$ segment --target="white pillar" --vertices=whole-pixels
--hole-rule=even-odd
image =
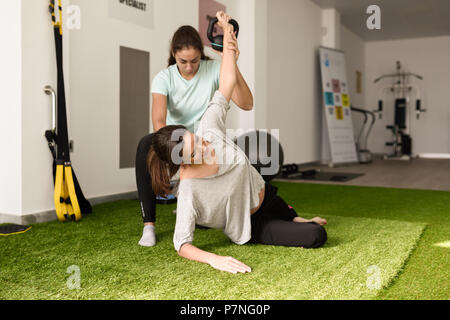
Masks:
[[[331,48],[340,49],[340,32],[341,28],[340,15],[334,8],[328,9],[322,9],[322,45]]]
[[[321,44],[325,47],[337,49],[340,49],[340,29],[341,31],[340,14],[333,8],[328,9],[322,9],[322,39]],[[325,114],[323,112],[321,119],[321,137],[321,163],[324,164],[330,163],[331,159],[331,154],[329,142],[328,132],[326,124]]]
[[[268,45],[268,5],[267,0],[257,0],[257,5],[255,8],[255,31],[254,29],[255,47],[254,61],[255,69],[255,89],[254,93],[255,115],[255,128],[260,129],[269,129],[267,117],[268,85],[268,63],[267,59]]]
[[[2,42],[2,49],[0,52],[0,94],[1,99],[0,106],[0,221],[1,224],[2,214],[20,215],[22,208],[22,15],[21,17],[22,4],[21,0],[13,1],[0,1],[0,38]]]
[[[255,34],[256,30],[255,19],[255,11],[256,5],[255,0],[247,0],[238,2],[239,22],[241,31],[239,38],[239,47],[241,52],[238,63],[239,69],[253,94],[255,93]],[[255,129],[255,108],[254,110],[245,112],[242,110],[239,114],[238,125],[240,129]]]
[[[54,39],[48,0],[15,0],[15,1],[0,1],[0,38],[2,42],[2,49],[0,53],[0,156],[0,223],[9,222],[21,224],[28,214],[45,213],[53,210],[53,188],[52,159],[44,134],[45,130],[50,129],[52,117],[51,98],[44,93],[44,87],[49,84],[56,90],[57,76]],[[68,32],[65,32],[64,46],[66,50],[64,57],[67,102],[69,102],[68,65]],[[68,0],[63,0],[63,7],[67,8]],[[70,108],[68,107],[68,119]]]

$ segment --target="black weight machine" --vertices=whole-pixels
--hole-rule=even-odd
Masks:
[[[410,134],[411,124],[410,114],[408,109],[411,102],[411,96],[415,91],[416,101],[416,118],[420,119],[420,114],[427,111],[422,108],[420,91],[418,87],[410,83],[410,77],[423,80],[421,75],[403,71],[400,61],[396,61],[396,73],[383,75],[373,81],[377,83],[383,79],[388,78],[394,78],[394,83],[381,88],[381,98],[378,102],[378,110],[374,111],[378,113],[381,120],[383,109],[383,96],[387,90],[390,93],[394,94],[395,103],[394,118],[394,124],[385,127],[392,132],[392,140],[387,142],[385,146],[390,146],[394,149],[391,154],[385,155],[384,159],[407,160],[411,160],[412,150],[412,139]]]

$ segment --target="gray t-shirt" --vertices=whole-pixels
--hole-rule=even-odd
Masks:
[[[180,181],[177,190],[177,214],[173,243],[178,252],[184,243],[192,243],[196,224],[203,226],[222,230],[235,244],[243,244],[251,240],[251,229],[250,210],[259,206],[259,194],[265,183],[262,177],[250,163],[246,155],[230,138],[226,136],[225,121],[227,113],[230,107],[223,95],[217,90],[199,124],[196,135],[211,143],[214,149],[219,166],[218,172],[210,177],[203,178],[187,179]]]

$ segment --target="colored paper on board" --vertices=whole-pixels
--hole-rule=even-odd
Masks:
[[[332,79],[333,92],[338,93],[342,92],[341,91],[340,85],[340,81],[336,79]]]
[[[326,105],[330,105],[334,106],[334,97],[333,93],[329,92],[325,92],[325,101]]]
[[[340,94],[336,94],[335,97],[335,104],[340,105],[341,105],[341,98]]]
[[[341,106],[335,106],[336,116],[337,120],[344,120],[344,116],[343,107]]]
[[[350,105],[349,96],[346,94],[342,94],[342,103],[343,107],[349,107]]]

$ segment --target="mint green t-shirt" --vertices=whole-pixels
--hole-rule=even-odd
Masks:
[[[179,72],[176,64],[173,65],[159,72],[153,80],[152,85],[152,93],[164,94],[167,98],[167,112],[166,125],[184,125],[189,131],[194,132],[194,126],[196,122],[200,120],[215,92],[219,88],[220,68],[221,62],[216,60],[201,60],[198,72],[191,80],[184,79]]]

